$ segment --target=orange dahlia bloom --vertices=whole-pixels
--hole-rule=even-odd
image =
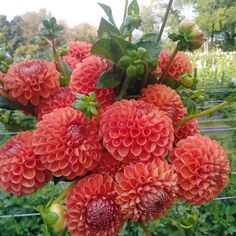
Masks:
[[[117,172],[117,171],[121,170],[123,166],[121,162],[115,159],[110,153],[105,150],[104,149],[103,155],[97,167],[94,171],[95,173],[104,174],[109,174],[110,176],[114,176]]]
[[[180,199],[185,201],[190,204],[201,205],[206,203],[210,201],[216,197],[224,188],[227,183],[228,179],[227,175],[229,172],[229,162],[226,155],[225,151],[223,149],[216,141],[212,140],[207,136],[202,136],[198,134],[184,139],[179,141],[176,146],[173,150],[171,154],[170,159],[173,164],[174,168],[178,175],[178,187],[179,189],[178,194]]]
[[[14,64],[8,71],[4,78],[5,82],[4,85],[4,89],[8,91],[10,95],[23,105],[26,105],[29,101],[33,105],[37,106],[39,104],[40,98],[47,98],[56,92],[60,85],[59,82],[59,72],[57,71],[54,63],[43,60],[31,60],[27,61],[24,61],[20,63]]]
[[[115,202],[114,180],[109,176],[97,174],[93,174],[81,180],[79,180],[77,184],[67,196],[65,200],[67,209],[65,215],[67,226],[72,236],[82,235],[85,236],[114,236],[118,233],[122,226],[123,220],[118,207]]]
[[[18,195],[30,194],[34,192],[38,189],[43,187],[51,178],[51,174],[48,172],[38,156],[34,153],[32,145],[32,141],[33,131],[26,131],[11,138],[1,147],[0,152],[0,167],[1,165],[0,174],[0,186],[4,191],[12,193]]]
[[[142,89],[141,100],[143,100],[156,106],[162,111],[166,113],[171,119],[172,120],[174,124],[182,119],[183,119],[185,113],[187,112],[180,97],[177,93],[176,91],[165,85],[157,84],[153,85],[150,85],[146,88]]]
[[[106,71],[109,70],[110,67],[106,60],[96,56],[90,56],[77,65],[76,69],[72,72],[71,80],[70,81],[70,85],[69,85],[72,91],[83,94],[88,95],[89,92],[96,92],[98,102],[102,105],[110,104],[114,99],[115,98],[115,94],[112,88],[102,88],[100,89],[96,88],[96,84],[101,74]]]
[[[171,165],[168,164],[167,161],[158,158],[146,164],[141,162],[136,164],[132,163],[124,168],[123,172],[117,173],[116,177],[116,181],[115,190],[118,195],[116,199],[117,204],[121,207],[121,212],[131,219],[137,221],[147,222],[149,220],[157,219],[166,213],[172,206],[175,200],[175,196],[177,191],[177,176],[174,172],[174,170]]]
[[[95,119],[88,121],[83,113],[70,107],[56,109],[52,112],[43,116],[43,119],[38,124],[33,139],[33,145],[36,154],[40,155],[42,162],[47,165],[47,169],[51,171],[56,176],[65,176],[70,179],[86,174],[89,170],[93,170],[101,159],[102,153],[102,148],[98,134],[98,128]]]
[[[188,136],[192,136],[198,133],[200,133],[198,120],[196,119],[194,119],[174,129],[175,138],[175,142],[178,142],[179,140],[187,138]]]
[[[142,161],[146,161],[154,157],[159,157],[164,158],[172,147],[173,139],[174,141],[173,129],[171,120],[154,106],[151,104],[146,103],[142,101],[130,100],[122,100],[112,104],[101,116],[99,133],[103,140],[103,144],[110,154],[116,159],[123,162],[128,162],[132,160]]]
[[[192,65],[187,55],[182,52],[178,52],[168,71],[166,76],[165,79],[172,77],[174,80],[179,81],[181,78],[181,74],[184,73],[192,73]],[[158,73],[159,72],[163,72],[172,54],[173,53],[167,50],[162,50],[159,55],[158,58],[158,59],[160,63],[157,68]]]
[[[40,103],[39,104],[36,108],[36,111],[38,115],[38,119],[41,120],[43,115],[52,112],[53,110],[57,108],[70,107],[71,105],[76,99],[74,95],[69,88],[65,87],[60,87],[55,94],[45,99],[41,99]]]

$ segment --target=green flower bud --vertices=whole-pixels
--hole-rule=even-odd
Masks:
[[[132,65],[130,65],[126,70],[127,77],[130,77],[128,78],[136,76],[137,74],[136,66]]]
[[[57,218],[55,222],[52,222],[54,223],[49,226],[53,229],[53,232],[57,234],[63,233],[66,227],[66,225],[64,217],[64,210],[65,210],[63,206],[59,204],[53,204],[49,207],[48,211],[56,216],[57,216]]]
[[[117,66],[121,69],[126,69],[132,62],[132,61],[131,57],[127,56],[123,56],[123,58],[122,56],[117,64]]]
[[[191,88],[193,85],[193,77],[191,75],[185,74],[181,79],[181,84],[186,88]]]
[[[143,64],[139,64],[137,65],[136,66],[136,70],[137,74],[138,74],[142,75],[144,72],[144,65]]]
[[[193,27],[195,26],[195,22],[194,22],[190,20],[186,20],[182,21],[179,25],[179,29],[178,27],[179,32],[183,34],[188,33],[190,33],[191,32]]]
[[[201,95],[197,97],[197,101],[200,103],[203,103],[205,98],[203,97],[205,96]]]
[[[194,50],[199,49],[206,40],[206,39],[203,33],[198,27],[194,27],[193,31],[189,34],[189,39],[190,45],[189,49],[192,50]]]

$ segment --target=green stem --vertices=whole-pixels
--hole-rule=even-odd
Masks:
[[[64,200],[64,199],[68,193],[77,183],[77,181],[72,182],[65,190],[64,188],[63,192],[51,203],[54,204],[58,203],[63,200]]]
[[[185,229],[189,229],[192,228],[193,224],[187,225],[183,225],[183,224],[178,222],[171,218],[167,216],[163,217],[170,221],[173,225],[178,226],[179,226]]]
[[[144,232],[145,236],[151,236],[151,234],[144,223],[140,222],[140,224]]]
[[[162,82],[167,74],[171,65],[174,60],[174,59],[178,52],[180,48],[179,43],[178,43],[168,62],[168,63],[165,68],[160,77],[159,82]]]
[[[131,44],[132,38],[132,32],[129,32],[128,40]]]
[[[124,24],[126,16],[127,16],[128,4],[128,0],[125,0],[125,5],[123,17],[122,23],[120,29],[121,33],[123,33],[124,28]]]
[[[158,35],[157,42],[159,42],[161,38],[166,24],[168,17],[171,7],[171,6],[173,2],[173,0],[169,0],[169,1],[165,14],[162,25],[160,31]]]
[[[230,102],[224,101],[225,102],[221,103],[218,105],[204,111],[200,112],[196,114],[190,115],[174,125],[175,128],[184,124],[191,120],[201,117],[206,116],[223,108],[230,104]]]
[[[9,69],[9,65],[6,63],[2,61],[0,61],[0,65],[1,64],[7,68],[5,69]]]

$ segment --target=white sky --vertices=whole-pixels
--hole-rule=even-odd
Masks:
[[[0,15],[7,15],[8,20],[11,20],[14,16],[23,14],[28,11],[38,11],[39,9],[46,8],[48,12],[51,12],[53,16],[59,20],[61,19],[65,20],[68,25],[73,26],[83,22],[87,22],[97,27],[100,21],[101,16],[104,16],[103,10],[97,5],[97,1],[105,4],[110,5],[113,11],[113,15],[118,26],[120,24],[122,19],[124,6],[124,0],[0,0],[1,5],[0,8]],[[138,0],[139,4],[147,4],[148,0]]]

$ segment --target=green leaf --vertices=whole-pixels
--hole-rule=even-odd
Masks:
[[[46,19],[42,21],[43,26],[47,29],[51,28],[50,27],[50,25],[49,20]]]
[[[224,100],[231,103],[236,102],[236,90],[233,92],[228,96],[227,96]]]
[[[117,86],[120,82],[111,71],[105,71],[100,77],[96,85],[96,88],[113,88]]]
[[[142,41],[156,41],[158,36],[158,34],[156,33],[150,32],[152,33],[147,33],[143,35],[142,36],[139,40]]]
[[[137,0],[134,0],[129,4],[128,9],[128,15],[133,15],[134,14],[139,15],[139,6]]]
[[[113,17],[112,10],[110,7],[110,6],[107,5],[102,3],[98,3],[100,6],[104,11],[108,17],[108,19],[116,28],[116,25]]]
[[[174,80],[174,78],[172,77],[170,77],[164,81],[164,84],[174,89],[178,88],[181,84],[181,82],[179,81]]]
[[[11,101],[6,98],[2,96],[0,96],[0,108],[10,110],[20,110],[22,109],[22,105],[19,104]]]
[[[153,41],[141,41],[136,44],[140,47],[141,47],[145,48],[148,52],[151,59],[156,59],[159,54],[161,50],[161,48],[159,44],[157,42]]]
[[[189,115],[191,114],[195,114],[197,111],[197,107],[195,102],[190,99],[186,99],[185,101],[184,99],[184,104],[186,108],[187,106],[187,111]]]
[[[174,40],[174,42],[179,40],[183,38],[183,36],[179,34],[175,33],[172,33],[167,36],[170,38],[173,42]]]
[[[102,38],[95,42],[91,50],[91,53],[97,55],[111,60],[116,63],[117,63],[120,58],[122,55],[121,51],[120,50],[118,45],[110,39],[104,38]]]
[[[113,25],[102,17],[99,25],[98,34],[99,37],[102,37],[104,33],[112,33],[118,35],[120,35],[120,31],[116,28],[117,27]]]

